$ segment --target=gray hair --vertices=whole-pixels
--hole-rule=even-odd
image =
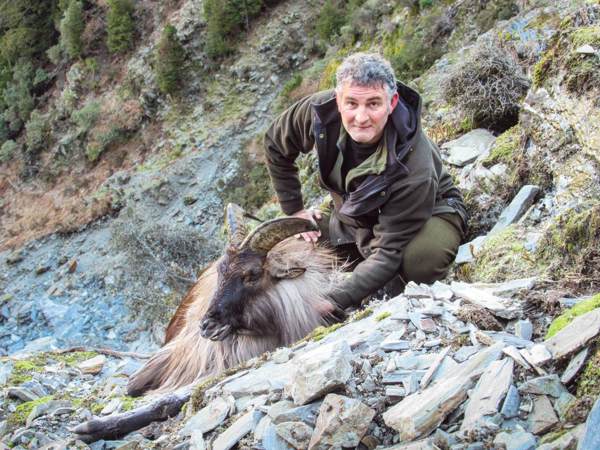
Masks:
[[[363,86],[383,86],[386,90],[390,98],[397,92],[396,79],[393,69],[388,61],[378,54],[374,53],[367,53],[359,52],[346,57],[336,71],[336,91],[340,92],[344,83],[349,82],[356,85]]]

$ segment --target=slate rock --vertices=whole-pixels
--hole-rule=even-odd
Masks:
[[[251,410],[239,418],[222,433],[216,438],[212,446],[213,450],[228,450],[235,446],[244,436],[255,429],[263,415],[260,411],[255,410]]]
[[[106,356],[102,355],[98,355],[82,362],[76,366],[82,371],[82,373],[95,375],[99,374],[102,370],[107,360]]]
[[[214,429],[223,423],[227,417],[231,409],[231,405],[227,401],[220,397],[217,397],[206,406],[199,411],[187,421],[182,431],[182,435],[191,435],[193,431],[198,430],[202,433],[205,433]]]
[[[318,347],[294,359],[296,369],[291,382],[287,389],[296,405],[304,405],[344,385],[349,379],[352,373],[351,361],[353,356],[347,341],[340,341]]]
[[[578,450],[596,450],[600,448],[600,434],[598,431],[600,428],[600,398],[598,398],[587,418],[582,438],[581,438],[578,446]]]
[[[314,429],[303,422],[283,422],[274,426],[278,435],[295,449],[304,449],[308,447]]]
[[[528,429],[534,434],[539,435],[549,430],[557,424],[558,420],[551,403],[547,396],[542,395],[540,396],[536,396],[533,401],[533,409],[528,418]]]
[[[548,395],[557,398],[567,390],[560,381],[558,375],[554,374],[547,375],[528,380],[519,386],[519,391],[522,392],[539,395]]]
[[[512,224],[519,220],[531,205],[534,199],[539,191],[539,187],[534,185],[524,185],[519,191],[508,206],[502,212],[497,222],[487,236],[496,234],[502,231]]]
[[[462,167],[474,161],[479,157],[486,154],[489,151],[495,140],[494,135],[487,130],[483,129],[476,129],[469,132],[457,139],[447,142],[442,145],[442,149],[446,150],[448,154],[447,162],[458,167]]]
[[[520,399],[519,393],[517,389],[514,385],[511,385],[508,390],[505,398],[500,412],[502,416],[508,419],[512,418],[517,416],[519,411]]]
[[[533,327],[532,323],[528,320],[520,320],[515,323],[515,332],[516,336],[526,340],[531,340],[533,332]]]
[[[351,398],[335,394],[330,394],[325,397],[320,409],[315,429],[309,444],[309,450],[316,450],[346,447],[353,448],[357,446],[367,430],[376,412],[359,401]]]
[[[536,439],[533,434],[522,431],[516,431],[511,433],[507,432],[502,432],[497,435],[493,441],[495,448],[504,448],[507,450],[534,450],[536,447]]]
[[[302,422],[313,427],[315,425],[319,410],[322,402],[320,401],[297,407],[292,402],[282,401],[271,406],[268,411],[268,415],[271,417],[274,424],[285,422]]]

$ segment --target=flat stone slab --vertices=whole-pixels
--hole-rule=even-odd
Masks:
[[[450,286],[455,295],[474,305],[487,309],[495,315],[502,318],[509,319],[515,318],[519,312],[519,308],[511,301],[494,295],[482,289],[478,289],[467,283],[461,282],[452,282]]]
[[[483,129],[476,129],[469,132],[457,139],[442,144],[442,149],[446,150],[448,154],[447,162],[458,167],[462,167],[474,161],[481,156],[488,153],[495,140],[495,136],[487,130]]]
[[[323,396],[339,387],[344,385],[349,379],[352,373],[352,351],[346,341],[340,341],[318,347],[294,359],[295,370],[291,382],[286,388],[296,405],[303,405]]]
[[[516,431],[511,433],[507,432],[500,432],[495,438],[493,442],[496,448],[504,448],[507,450],[534,450],[536,447],[536,439],[533,434],[522,431]]]
[[[533,401],[533,409],[528,418],[528,426],[530,431],[534,434],[539,435],[544,433],[549,430],[558,423],[558,419],[550,401],[547,396],[542,395],[540,396],[536,396]]]
[[[465,400],[468,390],[473,386],[475,378],[494,361],[500,357],[503,345],[499,343],[483,350],[471,358],[450,371],[441,379],[422,391],[412,394],[390,408],[382,415],[386,425],[398,431],[402,440],[407,441],[413,440],[430,433],[441,424],[445,417],[449,414]]]
[[[598,431],[600,428],[600,398],[596,400],[596,401],[586,421],[584,431],[577,450],[596,450],[600,448],[600,434]]]
[[[487,237],[488,236],[479,236],[471,241],[461,245],[459,247],[455,261],[456,264],[462,264],[472,262],[475,260],[477,254],[482,247]]]
[[[230,427],[217,437],[213,444],[212,449],[215,450],[228,450],[232,448],[247,434],[255,429],[263,415],[260,411],[253,410],[248,412],[235,421]]]
[[[502,400],[512,384],[514,363],[510,357],[491,363],[481,377],[472,393],[465,409],[464,418],[460,430],[463,433],[469,433],[476,430],[480,427],[480,422],[485,416],[492,415],[498,412]]]
[[[309,450],[323,450],[335,448],[355,448],[359,443],[361,439],[366,432],[376,412],[358,400],[335,394],[329,394],[324,399],[320,409],[315,429],[308,447]]]
[[[577,317],[569,324],[544,343],[551,353],[554,359],[559,359],[568,355],[578,350],[584,346],[591,340],[600,334],[600,308],[599,308]]]
[[[585,363],[586,360],[589,353],[589,349],[590,348],[586,347],[573,357],[566,368],[561,377],[561,382],[564,384],[568,384],[579,372]]]
[[[206,406],[199,411],[187,421],[182,431],[182,434],[187,436],[192,434],[193,431],[200,431],[201,433],[205,433],[214,429],[223,423],[227,417],[231,409],[231,405],[227,401],[220,397],[217,397]]]
[[[504,209],[499,217],[497,222],[491,230],[488,235],[496,234],[502,231],[512,224],[519,220],[532,204],[534,199],[540,190],[538,186],[532,185],[524,185],[519,191],[508,206]]]
[[[521,392],[539,395],[548,395],[557,398],[567,390],[560,381],[558,375],[554,374],[544,376],[535,378],[528,380],[518,387],[520,392]]]

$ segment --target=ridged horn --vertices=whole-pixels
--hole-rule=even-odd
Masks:
[[[296,217],[284,217],[270,220],[263,223],[251,232],[244,240],[240,246],[240,250],[246,249],[250,249],[258,253],[267,254],[276,244],[289,237],[301,233],[312,231],[317,231],[318,227],[314,221]]]
[[[245,212],[239,205],[232,203],[228,203],[226,207],[225,218],[225,226],[229,242],[234,246],[238,246],[241,244],[248,233],[248,230],[245,218]]]

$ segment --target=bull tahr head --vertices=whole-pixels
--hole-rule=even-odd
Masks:
[[[248,316],[245,311],[254,298],[265,292],[280,279],[291,278],[301,275],[305,269],[298,265],[270,265],[266,264],[268,254],[274,246],[283,240],[295,234],[317,230],[316,224],[309,220],[293,217],[278,218],[264,222],[247,235],[243,211],[239,206],[229,204],[226,211],[226,221],[230,239],[227,250],[218,263],[218,280],[216,289],[207,311],[200,324],[200,332],[202,337],[213,340],[223,340],[233,334],[266,334],[278,331],[268,329],[273,327],[273,322],[266,317],[254,318]]]

